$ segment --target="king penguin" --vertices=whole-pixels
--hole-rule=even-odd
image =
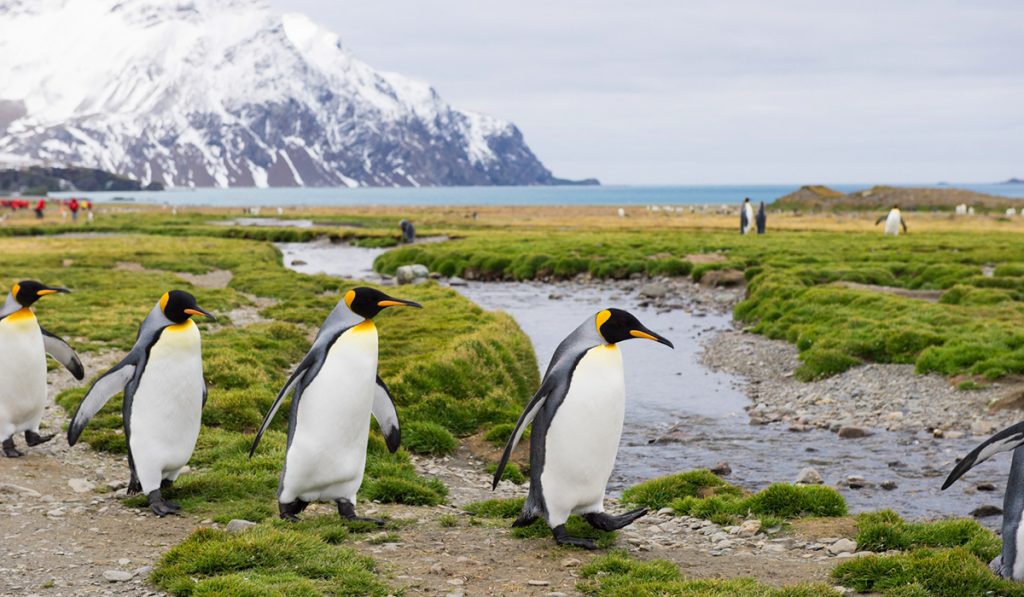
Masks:
[[[110,398],[123,391],[123,422],[128,451],[128,461],[131,475],[128,494],[145,493],[153,512],[161,517],[176,512],[180,506],[163,498],[161,490],[171,486],[190,459],[200,432],[202,412],[208,394],[203,374],[200,332],[191,317],[197,314],[215,320],[211,314],[198,306],[194,296],[182,290],[173,290],[164,294],[143,321],[133,348],[121,361],[95,381],[76,411],[68,430],[68,443],[73,446],[88,423]]]
[[[740,231],[743,236],[747,234],[754,228],[754,215],[751,202],[749,198],[745,198],[744,202],[741,208]]]
[[[759,207],[756,217],[756,226],[757,234],[761,235],[765,234],[766,230],[766,224],[767,218],[764,201],[761,201]]]
[[[526,406],[507,444],[494,476],[492,488],[496,488],[509,459],[527,426],[533,423],[530,441],[530,489],[521,513],[512,526],[526,526],[542,515],[558,543],[594,549],[592,540],[570,536],[564,525],[571,514],[580,514],[595,528],[608,531],[622,528],[647,513],[644,507],[616,517],[604,512],[604,494],[617,455],[624,417],[625,389],[623,363],[616,343],[633,338],[649,339],[673,347],[671,342],[643,326],[631,313],[618,309],[606,309],[587,319],[558,346],[537,392]]]
[[[956,464],[941,488],[945,490],[970,469],[1000,452],[1013,451],[1011,466],[1003,506],[1002,537],[1002,552],[990,564],[991,570],[999,576],[1017,581],[1024,580],[1024,527],[1021,523],[1024,515],[1024,421],[999,431],[977,447]]]
[[[886,216],[881,216],[875,221],[876,226],[885,220],[884,235],[898,236],[900,233],[900,227],[902,226],[903,233],[907,233],[907,227],[903,219],[898,205],[894,205]]]
[[[4,456],[13,458],[24,455],[15,446],[13,435],[23,431],[28,446],[35,446],[50,440],[54,435],[40,435],[39,428],[47,397],[46,354],[50,355],[65,366],[78,381],[84,378],[84,368],[75,351],[63,340],[40,326],[31,307],[40,297],[57,293],[69,293],[68,289],[47,286],[35,281],[22,281],[13,285],[0,310],[0,434]]]
[[[391,297],[373,288],[359,287],[348,291],[323,323],[309,352],[296,368],[278,394],[255,437],[250,452],[251,457],[286,396],[294,389],[290,410],[285,461],[278,488],[279,515],[282,519],[293,521],[313,501],[335,501],[340,517],[350,520],[373,520],[355,516],[356,494],[362,483],[371,415],[377,420],[390,452],[397,451],[400,441],[400,428],[396,409],[388,388],[377,374],[378,354],[378,334],[372,318],[385,308],[398,306],[421,307],[416,302]]]

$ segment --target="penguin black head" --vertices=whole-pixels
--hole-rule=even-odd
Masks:
[[[183,323],[193,315],[202,315],[216,322],[216,318],[212,314],[199,307],[194,296],[187,292],[179,290],[171,290],[163,295],[160,301],[160,306],[163,313],[168,319],[177,324]]]
[[[749,197],[748,197],[744,199],[744,203],[750,203],[750,201]]]
[[[386,307],[403,306],[422,308],[418,303],[392,297],[378,290],[367,287],[357,287],[345,293],[344,301],[352,312],[366,319],[371,319]]]
[[[28,280],[16,283],[11,289],[11,294],[22,307],[28,307],[35,303],[40,297],[56,293],[70,293],[69,289],[57,287],[49,287],[36,281]]]
[[[640,338],[656,341],[672,348],[675,347],[669,340],[645,327],[637,318],[628,312],[620,309],[613,308],[600,311],[595,318],[595,324],[600,335],[607,343],[612,344],[625,340]]]

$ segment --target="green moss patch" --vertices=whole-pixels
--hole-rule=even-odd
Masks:
[[[991,531],[985,528],[973,519],[958,519],[919,523],[904,522],[894,511],[885,510],[879,512],[862,514],[857,517],[858,531],[856,538],[858,550],[879,552],[893,550],[906,551],[921,547],[963,547],[983,561],[989,562],[1001,552],[1001,540]]]

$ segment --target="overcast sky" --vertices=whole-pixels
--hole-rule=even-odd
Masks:
[[[427,80],[454,106],[493,114],[517,124],[534,152],[556,175],[570,178],[597,177],[607,184],[765,183],[986,182],[1024,175],[1024,1],[1002,1],[727,1],[517,0],[499,3],[476,0],[270,0],[278,10],[303,12],[338,34],[353,54],[375,67]]]

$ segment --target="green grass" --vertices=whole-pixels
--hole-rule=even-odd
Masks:
[[[513,462],[509,462],[503,470],[501,480],[509,481],[515,484],[520,485],[526,482],[527,478],[520,468],[519,465]],[[493,475],[497,469],[497,463],[493,463],[486,466],[486,471]]]
[[[904,554],[863,556],[841,563],[833,570],[832,579],[838,584],[863,592],[874,592],[889,596],[898,595],[926,595],[938,597],[960,597],[968,595],[991,595],[1014,596],[1024,595],[1024,584],[999,578],[988,569],[987,563],[980,560],[965,547],[947,549],[920,548]]]
[[[306,276],[284,269],[279,253],[269,244],[229,238],[128,235],[90,238],[32,237],[0,238],[0,286],[24,278],[73,288],[74,294],[45,298],[36,305],[41,323],[82,351],[124,353],[132,346],[138,325],[166,289],[179,288],[193,292],[202,306],[223,317],[216,324],[200,322],[209,397],[191,467],[165,495],[183,505],[185,512],[224,522],[234,518],[261,521],[276,515],[276,490],[285,452],[288,406],[284,405],[253,458],[247,456],[254,432],[288,374],[309,348],[309,329],[317,327],[352,283],[325,276]],[[530,341],[507,315],[486,312],[453,291],[429,283],[395,293],[424,304],[424,310],[389,309],[376,318],[380,338],[380,372],[394,395],[403,427],[403,440],[424,453],[446,453],[453,449],[454,437],[516,420],[523,404],[540,381]],[[404,448],[390,455],[375,429],[368,443],[366,473],[359,500],[434,506],[444,501],[448,491],[441,481],[418,477]],[[191,591],[246,591],[262,584],[279,593],[318,593],[337,579],[303,576],[311,567],[287,573],[257,561],[249,571],[219,568],[206,575],[185,571],[183,577],[204,577]],[[115,397],[92,421],[81,438],[97,449],[123,454],[126,450],[121,421],[121,397]],[[236,328],[227,314],[234,309],[253,305],[248,295],[275,299],[278,303],[259,312],[272,322]],[[196,289],[173,272],[204,273],[214,269],[230,270],[234,274],[227,289]],[[301,526],[266,535],[276,545],[305,540],[308,535],[333,546],[315,531]],[[99,371],[89,370],[87,382],[61,393],[56,401],[70,412],[75,409]],[[182,558],[206,543],[206,535],[174,551]],[[146,272],[117,270],[117,262],[141,263]],[[188,583],[180,577],[160,585],[181,592]],[[238,541],[227,537],[210,543],[209,549]],[[128,499],[127,504],[146,509],[145,498]],[[337,570],[349,570],[342,564],[352,558],[337,559]]]
[[[742,237],[733,233],[698,231],[671,234],[648,231],[467,231],[459,241],[397,248],[379,257],[374,267],[388,273],[401,264],[419,262],[445,274],[484,279],[567,278],[583,273],[599,278],[628,278],[631,274],[691,276],[698,280],[707,270],[727,268],[743,271],[749,282],[747,297],[735,308],[735,317],[759,333],[797,345],[803,362],[796,375],[805,381],[835,374],[863,362],[910,363],[921,373],[966,374],[995,378],[1024,371],[1024,262],[1024,236],[999,231],[997,226],[991,233],[952,232],[915,234],[896,238],[853,232],[776,232],[766,237]],[[937,302],[835,285],[841,282],[945,292]],[[686,255],[715,252],[724,256],[725,262],[689,267]],[[995,276],[987,277],[981,273],[983,265],[995,266]]]
[[[856,538],[858,550],[867,551],[910,550],[922,547],[963,547],[985,562],[991,561],[1001,550],[1001,540],[991,531],[985,528],[973,519],[957,519],[918,523],[911,523],[903,521],[898,514],[890,510],[884,510],[879,512],[861,514],[857,517],[858,533]]]
[[[274,525],[261,525],[243,533],[233,534],[218,530],[200,529],[163,556],[151,578],[158,587],[175,595],[307,595],[342,594],[383,595],[394,594],[395,590],[379,579],[373,559],[358,554],[352,548],[340,546],[336,534],[324,539],[321,531],[309,527]]]
[[[749,495],[706,470],[701,469],[645,481],[623,491],[623,502],[655,509],[670,506],[677,514],[699,517],[721,524],[731,524],[742,518],[752,515],[760,517],[765,526],[774,526],[782,520],[809,516],[826,517],[844,516],[848,512],[845,500],[833,488],[816,486],[800,486],[783,483],[776,483],[753,495]]]
[[[612,597],[629,597],[653,595],[703,597],[813,597],[838,594],[833,588],[823,584],[806,584],[782,588],[769,587],[747,578],[723,579],[685,579],[675,564],[664,560],[639,561],[631,559],[624,552],[615,552],[597,557],[581,568],[577,589],[583,593]]]
[[[465,511],[475,517],[496,520],[503,520],[509,524],[519,515],[526,498],[508,498],[506,499],[494,499],[471,503],[464,507]],[[599,548],[607,548],[614,544],[616,533],[601,531],[593,528],[580,516],[572,515],[566,523],[566,527],[570,535],[592,539]],[[526,527],[513,527],[511,535],[518,538],[552,538],[551,530],[541,518]]]

